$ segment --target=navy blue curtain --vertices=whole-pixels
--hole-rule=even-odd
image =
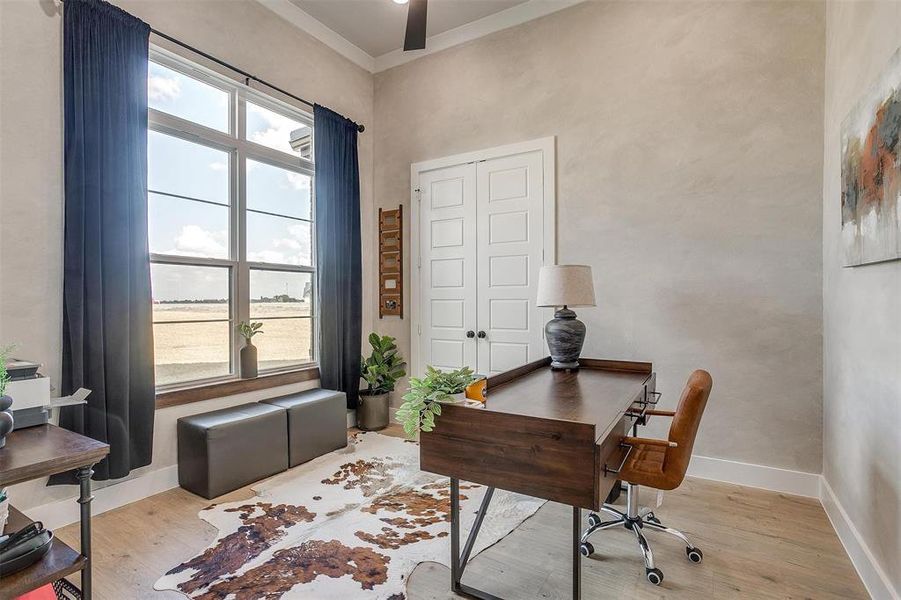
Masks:
[[[316,105],[314,109],[314,136],[316,171],[315,177],[317,253],[320,329],[320,381],[323,388],[345,391],[349,408],[356,408],[359,392],[362,316],[360,199],[357,142],[357,124],[326,108]]]
[[[82,386],[92,390],[86,406],[63,409],[59,424],[111,445],[109,457],[95,467],[95,479],[119,478],[151,462],[155,398],[150,277],[147,220],[147,86],[149,25],[102,0],[66,0],[64,7],[64,166],[65,208],[62,391],[65,395]],[[51,483],[71,482],[62,476]]]

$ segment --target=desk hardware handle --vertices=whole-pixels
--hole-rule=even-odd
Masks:
[[[629,417],[633,419],[637,422],[642,425],[646,424],[646,420],[649,403],[645,402],[641,402],[641,408],[638,410],[630,410],[626,411],[625,416]]]
[[[626,451],[619,466],[615,469],[609,469],[605,462],[604,469],[605,474],[616,474],[620,473],[634,448],[634,446],[620,442],[619,447],[627,450]]]
[[[466,337],[471,339],[475,337],[475,332],[471,330],[468,330],[466,333]]]
[[[487,337],[487,335],[485,331],[479,330],[477,336],[479,337],[477,338],[483,339]]]

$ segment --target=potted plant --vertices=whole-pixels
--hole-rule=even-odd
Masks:
[[[357,424],[360,429],[369,430],[379,430],[387,426],[389,421],[388,411],[390,396],[398,380],[406,375],[404,362],[398,351],[395,338],[388,336],[381,336],[373,331],[368,338],[372,351],[369,357],[361,357],[361,376],[367,383],[366,389],[361,390],[357,414]]]
[[[435,419],[441,415],[441,403],[454,403],[463,401],[465,388],[477,378],[469,367],[444,372],[427,365],[425,378],[410,378],[410,389],[403,397],[404,401],[397,412],[396,416],[408,437],[412,439],[421,431],[428,432],[435,428]]]
[[[5,394],[7,385],[10,379],[7,369],[7,363],[9,356],[13,349],[13,345],[0,349],[0,448],[4,448],[6,441],[6,435],[10,433],[14,427],[14,420],[10,408],[14,400]]]
[[[256,346],[252,344],[252,336],[263,333],[262,328],[263,322],[251,322],[241,321],[238,325],[239,332],[245,338],[245,344],[240,351],[240,373],[242,378],[255,378],[258,374],[258,355]]]

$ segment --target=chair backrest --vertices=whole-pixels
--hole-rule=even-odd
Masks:
[[[703,413],[705,409],[713,384],[711,375],[705,370],[696,370],[691,374],[684,389],[670,427],[668,440],[677,443],[677,448],[667,448],[663,469],[666,479],[678,486],[684,478],[691,458],[693,446]]]

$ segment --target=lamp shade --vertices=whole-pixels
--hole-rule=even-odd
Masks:
[[[562,306],[576,307],[581,306],[595,306],[595,295],[591,267],[586,265],[555,265],[540,267],[537,296],[537,306],[547,307]]]

